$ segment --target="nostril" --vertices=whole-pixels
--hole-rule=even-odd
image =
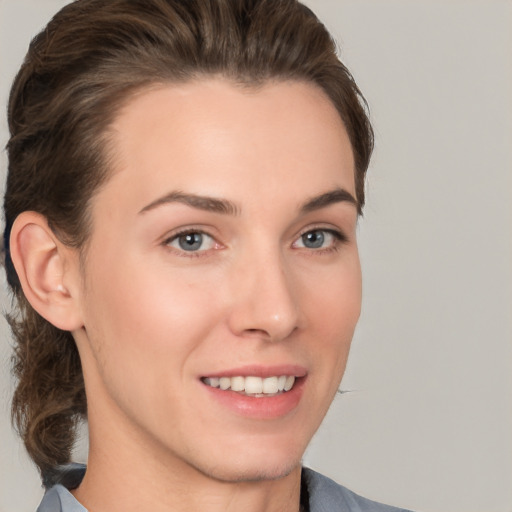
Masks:
[[[270,334],[265,330],[263,329],[253,328],[249,328],[244,330],[245,334],[247,335],[251,335],[263,338],[271,338]]]

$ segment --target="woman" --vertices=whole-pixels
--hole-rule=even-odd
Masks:
[[[358,87],[336,56],[332,39],[310,10],[292,0],[143,0],[80,0],[64,8],[36,38],[14,83],[9,103],[9,173],[5,199],[7,271],[19,308],[10,318],[17,345],[16,372],[19,382],[13,401],[14,420],[48,489],[39,511],[168,510],[245,510],[250,511],[397,510],[363,499],[322,476],[301,467],[301,456],[338,390],[361,305],[361,278],[355,230],[364,202],[364,179],[372,148],[372,132]],[[75,424],[88,418],[90,445],[87,471],[69,464]]]

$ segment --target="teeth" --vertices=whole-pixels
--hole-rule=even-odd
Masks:
[[[220,383],[220,389],[222,390],[226,390],[230,388],[231,384],[231,379],[227,377],[222,377],[219,379]]]
[[[248,394],[261,394],[263,391],[263,379],[259,377],[257,377],[249,376],[245,378],[245,392]]]
[[[286,377],[286,381],[284,387],[284,391],[289,391],[293,386],[295,381],[295,377],[291,376]]]
[[[271,377],[263,380],[262,384],[262,392],[268,394],[274,394],[278,392],[278,377]]]
[[[242,377],[242,376],[213,378],[204,378],[203,382],[212,387],[216,387],[222,390],[226,390],[230,389],[237,392],[242,392],[248,395],[274,395],[284,391],[289,391],[293,386],[295,382],[295,376],[289,376],[284,375],[280,376],[275,376],[264,378],[253,376]]]
[[[242,377],[234,377],[230,379],[231,383],[230,388],[234,391],[244,391],[245,387],[245,379]]]

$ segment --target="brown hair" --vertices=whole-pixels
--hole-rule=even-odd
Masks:
[[[269,79],[307,81],[321,87],[338,110],[351,140],[356,166],[356,194],[360,213],[364,202],[364,181],[373,145],[373,135],[366,111],[366,104],[349,72],[336,56],[336,48],[328,32],[309,9],[294,0],[78,0],[63,8],[33,41],[11,90],[8,113],[11,138],[8,143],[9,170],[4,204],[6,225],[4,236],[8,280],[17,300],[17,309],[8,317],[15,339],[14,373],[18,381],[12,404],[13,419],[30,455],[44,476],[54,467],[69,461],[77,422],[86,417],[86,400],[79,356],[71,334],[56,328],[36,313],[24,296],[9,254],[9,237],[13,221],[23,211],[31,210],[43,214],[56,234],[67,244],[79,248],[88,240],[88,202],[108,176],[106,131],[121,106],[134,92],[154,83],[177,83],[216,73],[241,84],[258,85]]]

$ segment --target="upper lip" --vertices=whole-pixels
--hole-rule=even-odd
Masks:
[[[290,364],[268,366],[264,365],[249,365],[217,371],[203,375],[203,377],[218,378],[222,377],[251,376],[261,377],[263,378],[275,376],[280,376],[284,375],[288,376],[303,377],[307,374],[306,368],[300,365]]]

